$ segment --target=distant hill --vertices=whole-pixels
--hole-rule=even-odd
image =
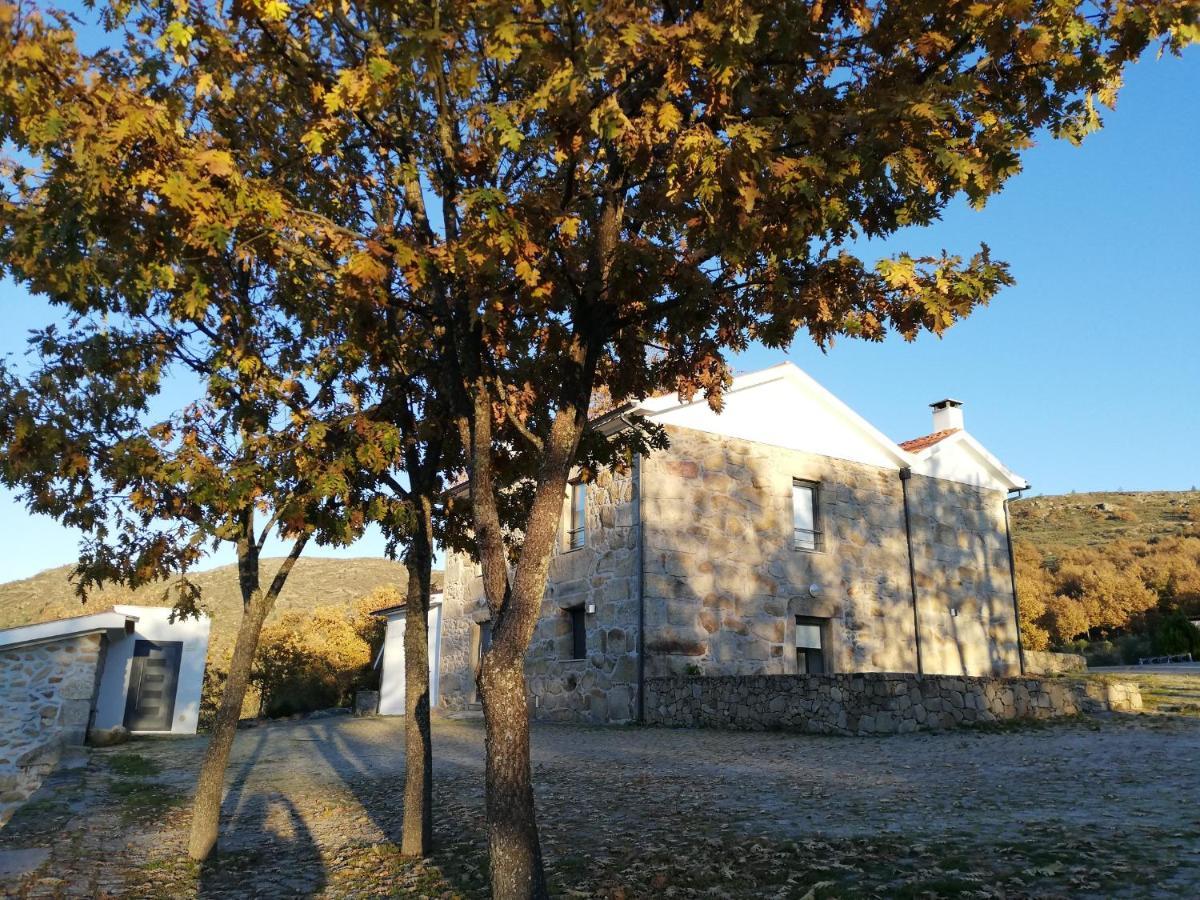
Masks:
[[[275,620],[286,612],[305,611],[317,606],[343,604],[349,607],[361,598],[379,588],[392,587],[403,593],[407,582],[406,571],[401,563],[379,558],[359,558],[343,559],[302,557],[295,566],[268,622]],[[108,590],[89,597],[86,605],[80,603],[69,580],[71,565],[45,571],[26,579],[0,584],[0,629],[81,614],[119,603],[162,605],[162,586],[147,586],[136,591]],[[236,565],[228,565],[189,575],[190,580],[202,589],[202,606],[214,617],[209,659],[224,660],[231,651],[242,609]],[[281,558],[263,559],[264,584],[269,582]]]
[[[1117,540],[1147,541],[1153,538],[1200,535],[1200,491],[1173,492],[1157,491],[1153,492],[1100,492],[1032,497],[1013,502],[1011,509],[1014,538],[1042,549],[1098,546]]]

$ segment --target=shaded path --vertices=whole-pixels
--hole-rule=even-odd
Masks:
[[[892,894],[902,885],[947,895],[1002,883],[1005,896],[1192,896],[1200,891],[1200,720],[1142,716],[1028,728],[860,738],[626,728],[535,727],[533,740],[540,823],[555,884],[611,896],[651,896],[674,884],[687,897],[717,887],[728,896],[802,895],[817,882],[833,881],[832,893]],[[482,889],[482,726],[476,722],[438,720],[434,727],[438,858],[430,866],[401,862],[392,844],[402,819],[403,720],[338,718],[268,725],[239,733],[231,762],[220,859],[198,871],[185,861],[188,792],[203,751],[203,739],[145,741],[93,753],[86,770],[55,775],[0,835],[0,849],[46,847],[52,858],[33,876],[5,885],[0,894],[37,896],[132,896],[476,895]]]

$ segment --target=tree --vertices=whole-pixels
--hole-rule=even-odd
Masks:
[[[1157,652],[1168,655],[1191,653],[1200,655],[1200,631],[1181,611],[1174,611],[1163,618],[1155,632],[1153,643]]]
[[[442,330],[443,387],[466,450],[472,521],[494,628],[478,677],[487,728],[487,798],[492,889],[499,898],[545,894],[533,805],[523,659],[538,616],[564,490],[576,462],[590,463],[602,449],[587,414],[594,389],[603,389],[618,406],[664,386],[718,405],[729,375],[724,355],[754,340],[781,347],[802,331],[823,347],[840,335],[879,340],[890,327],[911,338],[923,329],[939,334],[1010,280],[984,248],[972,258],[896,256],[868,267],[849,250],[851,241],[928,223],[958,194],[979,206],[1019,169],[1019,155],[1042,130],[1076,141],[1099,124],[1094,101],[1113,102],[1123,67],[1161,33],[1175,50],[1196,36],[1192,4],[1059,4],[674,3],[518,4],[463,2],[388,8],[351,4],[322,17],[259,17],[253,27],[323,102],[305,137],[313,152],[335,157],[348,145],[398,161],[393,220],[376,220],[355,242],[380,261],[379,279],[397,303],[420,309]],[[515,483],[513,472],[528,480],[516,552],[510,555],[501,505]],[[641,448],[660,437],[641,427]]]
[[[248,178],[186,111],[157,91],[137,54],[85,57],[76,52],[71,31],[19,6],[0,5],[0,140],[18,148],[1,168],[0,257],[5,273],[62,309],[65,321],[33,333],[31,365],[7,365],[0,374],[0,477],[35,510],[82,530],[86,537],[77,571],[80,593],[110,580],[134,586],[187,573],[209,550],[223,543],[235,548],[244,610],[224,690],[196,788],[190,854],[203,859],[215,845],[225,770],[261,629],[296,560],[310,542],[345,544],[357,538],[372,511],[368,499],[374,475],[398,465],[396,430],[365,415],[352,388],[353,360],[336,331],[311,327],[330,298],[313,287],[310,271],[287,248],[293,226],[280,190]],[[272,573],[261,572],[260,553],[272,533],[291,543],[286,560]],[[175,582],[178,614],[195,613],[202,598],[184,577]]]
[[[824,348],[840,335],[878,341],[888,332],[940,334],[1011,280],[984,247],[970,258],[898,254],[871,265],[858,257],[855,242],[930,223],[958,195],[980,206],[1020,169],[1020,154],[1044,131],[1076,142],[1100,123],[1095,103],[1113,103],[1123,68],[1160,35],[1175,52],[1196,37],[1194,2],[1009,3],[716,0],[684,3],[443,0],[435,4],[320,0],[295,9],[278,0],[245,0],[226,14],[193,4],[152,7],[139,27],[163,49],[152,68],[155,90],[183,107],[200,99],[204,111],[264,108],[268,124],[281,115],[307,155],[285,152],[310,182],[296,183],[295,168],[265,164],[227,130],[232,167],[250,182],[279,185],[303,231],[287,235],[297,255],[319,257],[357,285],[380,315],[419,329],[431,348],[422,383],[461,443],[468,477],[471,523],[493,619],[493,641],[478,676],[487,730],[487,802],[492,890],[498,898],[545,895],[534,810],[523,660],[539,611],[565,487],[570,475],[661,444],[662,435],[634,418],[614,444],[588,418],[593,391],[601,390],[618,409],[664,387],[719,407],[729,376],[726,356],[754,341],[780,347],[804,333]],[[243,127],[259,134],[262,124],[248,116]]]
[[[11,271],[36,290],[85,314],[124,315],[163,331],[174,344],[163,354],[208,380],[209,399],[240,411],[222,422],[238,438],[276,429],[287,453],[334,453],[340,468],[305,491],[340,489],[341,539],[351,539],[368,519],[382,525],[392,554],[402,554],[408,569],[408,681],[407,778],[403,853],[426,856],[432,839],[432,761],[426,621],[442,467],[456,464],[456,435],[434,417],[423,362],[433,347],[424,321],[379,301],[372,257],[354,251],[345,238],[364,216],[357,204],[374,174],[355,156],[346,167],[329,167],[305,148],[302,125],[272,94],[275,61],[267,51],[262,67],[227,34],[209,27],[204,9],[194,27],[152,4],[100,6],[98,23],[121,35],[91,57],[76,52],[70,18],[48,23],[34,9],[5,3],[0,9],[6,44],[0,130],[24,154],[6,162],[10,225],[4,250]],[[215,838],[217,808],[211,772],[222,768],[233,726],[220,726],[213,741],[215,760],[202,777],[191,853],[206,856]],[[267,478],[262,505],[283,525],[266,469],[245,463],[236,475],[247,482]],[[186,570],[196,555],[162,553],[155,574]],[[255,306],[253,323],[229,317],[228,303]],[[132,557],[110,560],[105,576],[126,578]],[[246,332],[258,327],[266,349],[238,347]],[[51,176],[43,182],[24,163],[30,157],[45,160]],[[226,696],[238,708],[244,683],[230,679]],[[194,40],[208,39],[202,60],[187,53]],[[45,231],[56,216],[75,228]],[[278,592],[274,585],[263,600],[265,616]],[[43,460],[30,461],[26,474],[33,478]],[[244,407],[255,415],[249,425],[237,416]],[[315,405],[301,409],[310,391]],[[44,510],[65,518],[64,508]]]

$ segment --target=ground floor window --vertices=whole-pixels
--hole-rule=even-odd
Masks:
[[[797,616],[795,635],[797,672],[801,674],[824,674],[828,672],[827,647],[828,619]]]
[[[572,646],[572,659],[583,659],[587,658],[585,609],[581,606],[572,608],[567,610],[571,624]]]

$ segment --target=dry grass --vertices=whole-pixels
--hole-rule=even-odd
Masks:
[[[1014,537],[1041,548],[1065,548],[1101,545],[1118,539],[1145,540],[1158,536],[1175,536],[1200,533],[1200,491],[1160,492],[1100,492],[1032,497],[1013,502],[1011,507]]]

